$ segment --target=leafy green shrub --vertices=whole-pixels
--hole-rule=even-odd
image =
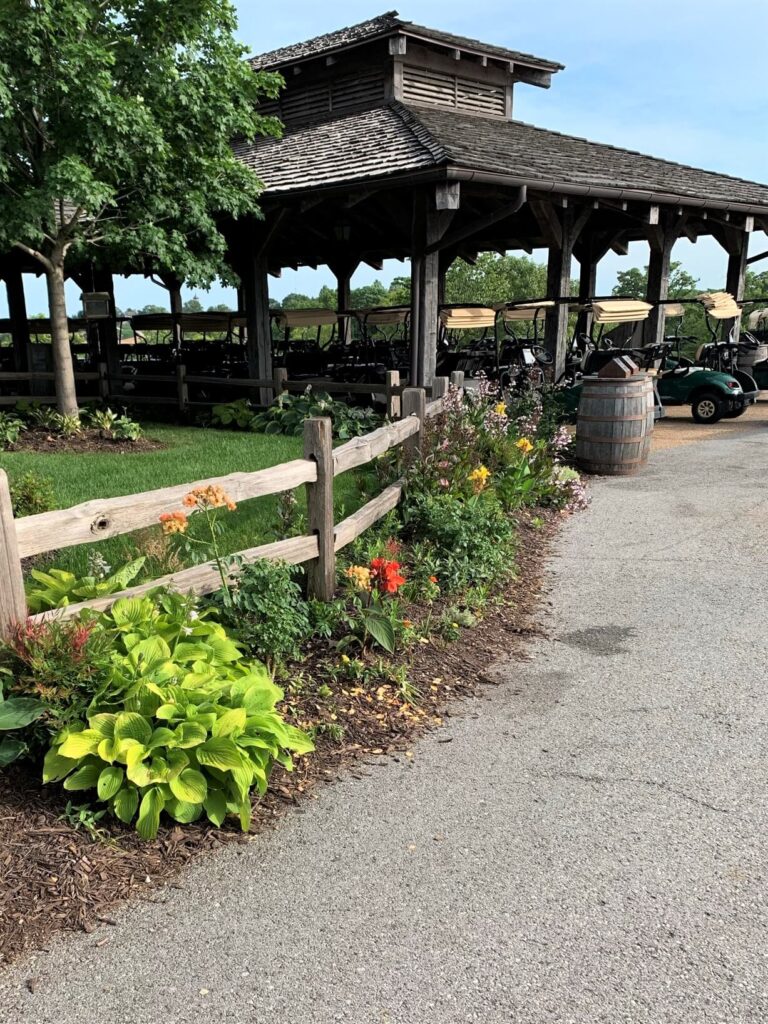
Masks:
[[[28,748],[26,741],[16,734],[28,726],[45,713],[45,705],[40,701],[32,697],[24,696],[12,697],[5,699],[2,675],[11,676],[7,670],[0,670],[0,734],[7,734],[0,737],[0,769],[4,768],[25,753]]]
[[[420,543],[421,558],[426,559],[445,590],[458,590],[477,583],[502,578],[508,574],[514,563],[514,528],[497,499],[490,493],[481,493],[466,499],[446,493],[437,495],[418,493],[407,494],[402,508],[406,537]]]
[[[129,563],[105,578],[94,576],[78,577],[67,571],[54,568],[47,571],[32,569],[30,573],[33,582],[28,582],[26,586],[27,605],[31,614],[62,607],[94,598],[111,595],[127,588],[142,570],[146,559],[142,556]]]
[[[140,439],[143,432],[139,423],[133,420],[124,414],[116,419],[112,427],[112,435],[114,439],[134,442]]]
[[[44,761],[44,782],[63,781],[67,791],[96,789],[97,795],[126,824],[136,819],[137,833],[147,840],[156,836],[162,812],[183,824],[205,816],[219,827],[229,813],[238,815],[244,831],[250,826],[252,788],[265,793],[273,762],[292,768],[290,752],[307,753],[314,748],[306,734],[286,723],[274,707],[283,695],[261,663],[246,660],[223,626],[196,610],[195,601],[160,590],[151,596],[118,601],[99,621],[99,627],[109,635],[114,646],[110,681],[90,707],[86,722],[74,722],[59,733]]]
[[[11,481],[11,498],[14,517],[18,518],[41,513],[57,508],[51,479],[30,471]]]
[[[244,398],[230,403],[215,405],[211,410],[211,421],[214,426],[235,427],[246,430],[250,428],[255,416],[254,410],[248,400]]]
[[[34,401],[20,401],[15,408],[17,412],[31,427],[55,432],[58,414],[55,406]]]
[[[24,425],[22,421],[19,417],[12,413],[0,411],[0,449],[6,448],[16,443],[23,429]]]
[[[82,434],[83,426],[79,416],[75,414],[55,413],[54,429],[66,438],[72,438]]]
[[[13,692],[41,700],[45,705],[46,719],[32,731],[33,745],[47,746],[53,733],[63,726],[84,716],[95,697],[101,690],[109,677],[110,661],[110,642],[105,633],[97,628],[95,620],[62,620],[53,618],[43,622],[35,622],[30,619],[18,624],[7,639],[0,646],[0,663],[13,679]]]
[[[282,393],[271,406],[262,412],[255,412],[246,399],[214,407],[211,416],[212,424],[273,434],[298,435],[302,433],[304,420],[310,417],[326,416],[331,418],[333,425],[333,437],[343,440],[369,433],[381,425],[383,418],[370,408],[349,406],[346,402],[332,399],[327,393],[320,391],[314,392],[309,385],[304,392],[298,395]]]
[[[273,672],[278,664],[289,658],[298,656],[300,644],[310,635],[310,623],[307,605],[303,598],[301,589],[294,578],[292,567],[287,564],[264,559],[239,567],[235,573],[228,598],[222,590],[213,597],[223,622],[235,632],[250,654],[263,660]]]

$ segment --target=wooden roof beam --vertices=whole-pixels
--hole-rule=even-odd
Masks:
[[[562,247],[562,226],[552,203],[547,200],[531,199],[529,205],[547,245],[558,249]]]

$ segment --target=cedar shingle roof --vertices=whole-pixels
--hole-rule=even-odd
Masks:
[[[254,69],[273,69],[291,63],[330,53],[379,38],[401,33],[408,34],[456,48],[469,50],[550,71],[562,70],[563,65],[525,53],[483,43],[476,40],[417,25],[400,19],[396,11],[392,11],[358,24],[316,37],[301,43],[288,46],[251,58],[251,64]]]
[[[284,193],[387,177],[418,170],[451,166],[498,173],[546,188],[557,185],[559,191],[581,193],[594,189],[614,191],[625,198],[645,198],[649,193],[723,207],[748,207],[759,213],[768,210],[768,186],[547,130],[517,121],[505,121],[447,110],[406,107],[399,103],[390,103],[373,109],[334,118],[319,123],[287,130],[282,140],[266,139],[235,145],[237,156],[258,172],[269,193]]]

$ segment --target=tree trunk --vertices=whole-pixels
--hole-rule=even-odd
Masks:
[[[64,265],[53,263],[50,269],[46,269],[46,277],[50,312],[54,381],[58,409],[62,414],[78,415],[78,406],[72,356],[70,346],[66,305]]]

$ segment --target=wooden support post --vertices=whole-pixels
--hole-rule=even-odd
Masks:
[[[420,360],[419,342],[420,332],[421,304],[421,290],[423,257],[417,253],[413,253],[411,260],[411,312],[409,320],[410,326],[410,365],[409,384],[414,387],[418,384]]]
[[[269,311],[268,272],[267,260],[262,254],[250,260],[243,275],[243,284],[246,303],[247,329],[247,353],[249,368],[249,374],[252,378],[265,379],[273,379],[271,324]],[[265,406],[269,405],[271,388],[259,388],[259,404]]]
[[[562,211],[562,221],[560,225],[560,245],[550,245],[547,272],[547,298],[558,300],[570,295],[571,273],[571,264],[575,239],[573,228],[573,210],[569,207]],[[546,346],[554,357],[554,381],[558,380],[565,371],[569,309],[567,303],[558,301],[555,306],[546,313]]]
[[[650,257],[648,271],[647,300],[653,307],[649,316],[644,336],[645,345],[658,345],[663,343],[665,335],[665,319],[663,306],[658,305],[668,298],[672,251],[678,234],[670,229],[656,228],[649,228]]]
[[[394,370],[386,372],[386,399],[387,417],[393,420],[399,418],[401,413],[400,380],[400,375],[399,371]]]
[[[410,386],[430,387],[436,370],[438,330],[438,314],[440,298],[440,253],[446,233],[456,213],[456,208],[445,209],[438,206],[439,190],[419,192],[414,197],[412,248],[411,340],[412,344],[411,377]]]
[[[432,400],[442,399],[447,393],[449,388],[449,378],[442,376],[434,378],[432,382],[431,393]]]
[[[426,416],[426,391],[422,388],[405,388],[402,397],[402,411],[403,419],[413,415],[418,417],[420,424],[420,428],[418,432],[410,436],[404,443],[405,464],[409,465],[420,458],[421,452],[423,428]]]
[[[726,291],[733,295],[734,299],[738,302],[742,302],[744,298],[750,233],[746,230],[733,235],[729,247],[726,281]],[[722,328],[722,339],[727,341],[732,332],[735,340],[738,341],[741,327],[741,316],[723,321]]]
[[[286,367],[279,367],[274,369],[273,380],[273,400],[277,400],[283,392],[288,378],[288,373]]]
[[[336,563],[334,545],[334,527],[333,484],[334,474],[332,436],[332,423],[328,417],[306,419],[304,425],[304,457],[315,461],[317,468],[317,482],[306,484],[309,522],[309,530],[318,537],[319,558],[309,563],[308,576],[308,595],[323,601],[332,601],[335,592],[336,574]]]
[[[9,316],[11,323],[11,331],[14,354],[14,369],[19,372],[25,372],[30,369],[29,357],[30,339],[23,282],[23,276],[21,271],[10,271],[5,276]]]
[[[6,472],[0,468],[0,636],[8,638],[15,623],[24,621],[27,616],[26,601],[9,485]]]
[[[188,385],[186,379],[186,368],[185,364],[181,363],[176,367],[177,385],[177,395],[179,410],[184,413],[187,409],[189,404],[189,396]]]
[[[360,262],[355,259],[343,259],[328,264],[337,280],[337,312],[349,311],[351,303],[351,279]],[[346,345],[352,341],[352,326],[350,318],[340,316],[338,320],[338,336],[340,344]]]
[[[109,297],[109,318],[92,322],[89,331],[93,330],[97,342],[99,358],[106,361],[110,375],[117,375],[120,370],[119,349],[118,351],[119,339],[113,275],[110,271],[101,269],[93,269],[89,275],[85,275],[86,282],[90,275],[90,283],[94,291],[106,292]],[[89,289],[82,285],[83,277],[78,282],[85,291]]]
[[[110,389],[110,385],[109,368],[107,362],[99,362],[98,367],[99,380],[98,383],[99,396],[102,401],[106,403],[109,399]]]
[[[450,376],[450,384],[454,387],[458,388],[463,389],[464,385],[464,371],[453,371]]]
[[[578,302],[583,306],[596,296],[597,280],[597,270],[599,258],[593,238],[584,239],[577,256],[580,265]],[[576,329],[578,336],[589,337],[592,327],[592,314],[591,309],[582,309],[578,315]]]

